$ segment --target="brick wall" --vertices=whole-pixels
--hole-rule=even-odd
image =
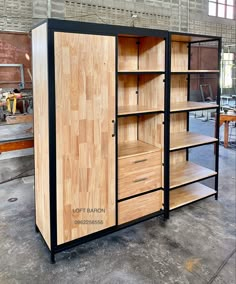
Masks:
[[[223,36],[223,43],[228,44],[236,44],[236,21],[216,18],[207,16],[207,10],[208,0],[112,0],[21,0],[0,0],[0,30],[27,31],[36,23],[47,17],[103,23],[125,25],[143,27],[149,27],[161,29],[167,29],[171,30]],[[134,20],[130,16],[135,13],[139,16]]]

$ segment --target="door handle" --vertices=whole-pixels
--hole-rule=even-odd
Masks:
[[[115,137],[116,135],[116,121],[114,120],[112,120],[113,126],[113,132],[112,137]]]

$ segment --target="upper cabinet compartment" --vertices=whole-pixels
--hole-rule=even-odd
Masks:
[[[157,72],[164,73],[165,69],[165,41],[163,38],[153,37],[138,37],[118,36],[118,72],[131,73],[138,72],[143,73],[147,72],[148,73]]]
[[[198,73],[196,74],[204,73],[219,73],[218,56],[218,40],[211,38],[201,38],[192,36],[180,35],[173,34],[171,37],[171,73]],[[211,63],[214,62],[214,64]]]

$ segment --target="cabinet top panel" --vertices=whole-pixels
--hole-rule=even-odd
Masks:
[[[121,35],[144,36],[155,36],[163,38],[167,38],[168,34],[167,30],[163,30],[144,28],[140,28],[124,26],[95,23],[64,20],[54,19],[47,19],[33,27],[33,29],[37,27],[46,22],[49,30],[50,29],[54,31],[65,32],[71,32],[93,34],[107,35],[116,36]]]
[[[212,41],[216,41],[220,39],[220,37],[204,35],[197,34],[179,33],[170,32],[171,34],[171,41],[184,42],[193,42],[191,43],[197,42],[195,43],[199,42]]]

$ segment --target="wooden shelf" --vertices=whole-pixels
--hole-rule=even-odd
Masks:
[[[118,70],[118,74],[163,74],[166,72],[163,70]]]
[[[170,210],[177,208],[207,197],[214,195],[216,192],[215,190],[204,185],[200,183],[196,183],[181,187],[177,189],[170,191]]]
[[[170,72],[173,74],[182,74],[180,73],[187,74],[195,74],[210,73],[208,74],[213,73],[219,73],[219,70],[176,70],[176,71],[174,70]]]
[[[138,140],[135,141],[122,143],[118,144],[118,158],[120,159],[134,156],[153,152],[160,151],[160,148],[154,146]]]
[[[134,105],[130,106],[120,106],[118,109],[118,116],[123,116],[135,114],[149,113],[158,112],[163,112],[163,110],[155,108],[151,108],[146,106]]]
[[[189,132],[180,132],[178,133],[172,133],[170,136],[170,149],[171,151],[189,147],[194,146],[207,144],[212,143],[217,141],[217,139],[216,138],[203,135],[195,133]]]
[[[216,108],[219,106],[217,104],[213,103],[194,102],[191,101],[187,101],[185,102],[179,102],[171,104],[171,112],[192,111],[191,110],[209,109]]]
[[[170,168],[170,189],[180,186],[196,181],[210,177],[215,176],[217,173],[214,171],[188,161],[180,163],[171,165]]]

